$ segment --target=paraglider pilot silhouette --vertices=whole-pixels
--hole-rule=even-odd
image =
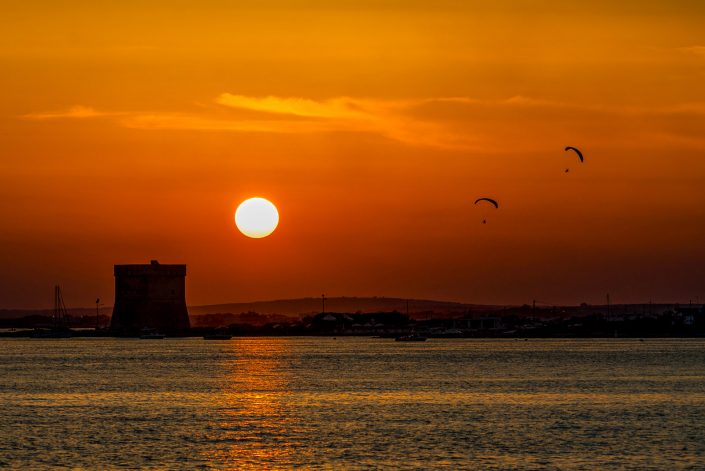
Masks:
[[[583,155],[581,151],[578,148],[570,146],[566,146],[564,150],[567,151],[573,151],[578,157],[581,163],[584,161]],[[570,170],[570,168],[566,168],[565,173],[568,173]]]
[[[475,200],[475,205],[481,204],[479,205],[484,208],[487,207],[494,207],[494,209],[498,209],[499,206],[497,201],[490,198],[482,197]],[[483,217],[482,224],[487,224],[486,212],[487,211],[483,211]]]

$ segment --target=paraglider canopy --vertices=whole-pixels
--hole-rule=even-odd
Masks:
[[[474,203],[474,204],[478,204],[479,202],[486,201],[491,204],[496,208],[500,207],[499,206],[497,201],[493,199],[484,197],[476,199]]]
[[[582,152],[578,149],[574,147],[570,146],[568,146],[563,150],[568,151],[573,151],[576,153],[580,160],[581,163],[582,161],[583,163],[584,159]]]

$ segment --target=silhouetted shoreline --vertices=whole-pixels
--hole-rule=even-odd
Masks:
[[[537,308],[532,305],[481,312],[469,312],[452,315],[439,315],[431,313],[404,314],[399,312],[346,313],[326,312],[297,319],[283,316],[272,317],[253,313],[192,316],[193,328],[161,332],[169,337],[201,337],[218,333],[235,337],[258,336],[355,336],[389,338],[416,333],[432,338],[606,338],[610,337],[633,338],[690,338],[705,337],[705,309],[702,305],[672,306],[663,309],[642,305],[621,305],[607,307]],[[11,319],[0,319],[0,337],[51,337],[51,317],[35,315]],[[139,337],[144,331],[115,331],[106,327],[96,330],[94,325],[109,326],[109,317],[100,315],[96,317],[69,318],[68,328],[72,337]],[[253,322],[226,322],[232,319],[248,319]]]

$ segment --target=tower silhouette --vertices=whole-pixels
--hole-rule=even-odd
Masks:
[[[186,265],[163,265],[153,259],[149,264],[115,265],[114,269],[115,283],[115,300],[111,322],[111,330],[123,332],[134,332],[143,329],[157,329],[165,333],[185,330],[190,327],[189,317],[185,300],[185,287]]]

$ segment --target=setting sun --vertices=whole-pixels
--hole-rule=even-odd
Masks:
[[[238,207],[235,213],[235,223],[240,232],[248,237],[255,238],[262,238],[268,236],[276,229],[279,219],[279,215],[276,206],[266,199],[257,197],[244,200]]]

